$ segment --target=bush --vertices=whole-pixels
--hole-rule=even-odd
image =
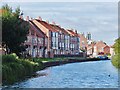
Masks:
[[[109,53],[105,55],[110,56],[112,55]]]
[[[17,58],[18,60],[18,56],[15,54],[11,54],[9,55],[3,55],[2,57],[2,61],[3,65],[5,63],[15,62],[18,62]]]
[[[117,54],[113,56],[112,59],[112,63],[115,67],[120,68],[120,54]]]
[[[3,85],[8,84],[12,84],[17,81],[19,81],[25,78],[26,77],[31,75],[38,70],[42,69],[42,64],[28,60],[29,59],[19,59],[15,54],[11,54],[9,55],[3,55],[2,58],[3,62],[2,66],[2,70],[3,76],[2,74],[3,78],[2,76]]]

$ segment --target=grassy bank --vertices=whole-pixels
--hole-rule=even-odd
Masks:
[[[17,54],[12,54],[8,55],[3,55],[2,58],[2,84],[5,85],[12,84],[16,82],[20,81],[26,78],[31,76],[32,75],[37,71],[44,69],[43,63],[41,62],[46,62],[57,61],[64,60],[68,60],[68,58],[60,57],[62,58],[35,58],[23,59],[17,58],[19,57],[15,55]]]
[[[19,81],[27,77],[28,76],[32,75],[32,74],[41,69],[42,69],[42,64],[39,60],[39,62],[34,62],[27,59],[19,59],[15,54],[12,54],[8,55],[3,55],[2,58],[2,81],[3,85],[9,84],[13,84],[14,82]]]
[[[116,68],[120,68],[120,54],[117,54],[113,56],[112,59],[112,63]]]
[[[32,75],[37,71],[46,68],[44,67],[54,66],[62,64],[72,63],[73,62],[88,61],[95,61],[100,59],[96,58],[88,58],[72,57],[68,57],[52,58],[36,58],[22,59],[18,58],[15,54],[11,54],[9,55],[3,55],[2,58],[2,74],[3,78],[2,76],[3,85],[12,84],[18,81],[20,81],[26,78],[26,77],[30,77]],[[60,62],[61,60],[61,64]],[[44,63],[45,62],[47,63]]]

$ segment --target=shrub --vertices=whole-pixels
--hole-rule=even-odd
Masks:
[[[41,65],[39,60],[39,63],[31,61],[28,59],[19,59],[15,54],[11,54],[9,55],[4,55],[2,56],[3,58],[2,57],[3,61],[2,68],[3,78],[2,76],[3,85],[7,84],[11,84],[17,81],[24,79],[26,77],[31,75],[38,70],[42,69],[42,63]]]
[[[120,54],[117,54],[113,56],[112,59],[112,63],[115,67],[120,68]]]
[[[18,58],[16,54],[11,54],[9,55],[3,55],[2,57],[2,61],[3,65],[5,63],[15,62],[19,62],[17,60]]]
[[[110,56],[112,55],[109,53],[105,55]]]

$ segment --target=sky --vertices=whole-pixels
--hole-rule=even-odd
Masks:
[[[119,0],[43,0],[45,1],[41,0],[0,0],[0,1],[9,2],[119,2]]]
[[[109,0],[112,2],[92,2],[93,0],[90,2],[82,2],[18,2],[19,0],[16,2],[7,2],[7,0],[3,1],[5,2],[2,2],[2,5],[6,4],[6,3],[10,5],[13,9],[19,6],[20,6],[20,8],[23,12],[24,13],[24,17],[29,16],[32,18],[36,18],[40,15],[42,19],[46,21],[46,20],[50,22],[50,23],[55,22],[62,27],[66,29],[75,29],[80,33],[84,32],[86,34],[87,32],[91,32],[92,35],[92,39],[97,41],[100,40],[105,41],[108,45],[112,45],[114,44],[114,40],[117,39],[118,35],[118,4],[116,1],[118,0]],[[88,0],[89,1],[91,0]]]

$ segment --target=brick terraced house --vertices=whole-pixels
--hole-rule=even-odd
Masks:
[[[62,28],[54,23],[50,25],[53,27],[53,28],[58,30],[59,31],[58,36],[58,53],[54,53],[56,54],[60,54],[58,55],[65,54],[69,54],[70,53],[69,50],[70,38],[70,34],[63,28]]]
[[[48,38],[47,42],[48,41],[47,47],[48,57],[53,57],[55,56],[53,55],[58,53],[58,43],[59,45],[58,41],[58,37],[59,31],[57,29],[53,28],[54,27],[50,25],[49,22],[43,21],[42,20],[39,16],[39,19],[35,19],[31,21],[34,23],[43,33],[44,31],[44,33]]]
[[[51,23],[47,22],[49,21],[43,21],[41,17],[36,18],[38,19],[31,19],[30,21],[28,15],[26,21],[28,21],[30,25],[29,33],[27,37],[28,38],[26,42],[25,40],[25,44],[27,48],[27,52],[25,52],[26,54],[31,56],[34,57],[47,57],[52,58],[56,55],[79,55],[81,51],[79,50],[81,49],[85,50],[85,53],[83,54],[87,53],[88,55],[95,56],[99,55],[100,53],[109,54],[111,50],[110,51],[110,47],[107,44],[102,41],[100,41],[96,42],[92,41],[91,37],[91,33],[89,32],[86,37],[82,34],[77,33],[77,30],[69,29],[65,29],[58,25],[55,22]]]
[[[113,57],[114,53],[114,48],[112,46],[108,46],[105,42],[101,41],[93,41],[91,37],[91,33],[89,32],[88,31],[86,38],[84,34],[81,34],[77,33],[77,30],[69,29],[65,29],[58,25],[54,22],[52,23],[47,22],[49,21],[43,21],[41,17],[39,17],[36,19],[29,19],[29,16],[27,16],[26,21],[28,21],[30,26],[29,30],[29,34],[27,35],[27,39],[24,44],[26,47],[26,52],[24,52],[22,53],[26,56],[35,57],[53,58],[55,56],[59,57],[60,56],[75,56],[77,55],[86,57],[86,53],[89,57],[89,55],[93,57],[98,55],[102,53],[105,54],[111,54]],[[5,54],[6,52],[6,50],[3,50],[0,46],[0,54]],[[19,18],[23,19],[22,14]]]
[[[110,48],[105,42],[101,41],[96,41],[98,42],[93,42],[90,44],[88,44],[87,49],[87,54],[92,56],[95,57],[98,55],[106,55],[110,54]]]
[[[69,38],[70,42],[69,40],[70,44],[69,49],[70,50],[70,54],[79,54],[80,50],[80,39],[76,29],[75,31],[72,30],[67,30],[67,31],[70,35],[70,40]]]
[[[80,48],[81,50],[85,50],[88,44],[87,39],[83,33],[81,34],[79,34],[80,42]]]
[[[29,56],[36,57],[47,57],[47,49],[46,51],[47,47],[47,36],[37,27],[36,26],[31,20],[30,21],[28,16],[26,20],[29,22],[30,27],[28,36],[27,37],[27,41],[26,39],[25,44],[27,48],[27,52],[25,53]]]
[[[38,19],[31,19],[30,21],[28,15],[26,20],[30,23],[30,27],[29,32],[28,39],[25,43],[25,44],[27,48],[27,52],[25,52],[33,57],[48,57],[53,58],[55,54],[56,55],[75,55],[79,54],[80,44],[80,39],[78,35],[77,31],[70,30],[66,30],[58,25],[54,24],[56,23],[54,21],[51,25],[48,21],[43,21],[41,17],[36,18]]]

